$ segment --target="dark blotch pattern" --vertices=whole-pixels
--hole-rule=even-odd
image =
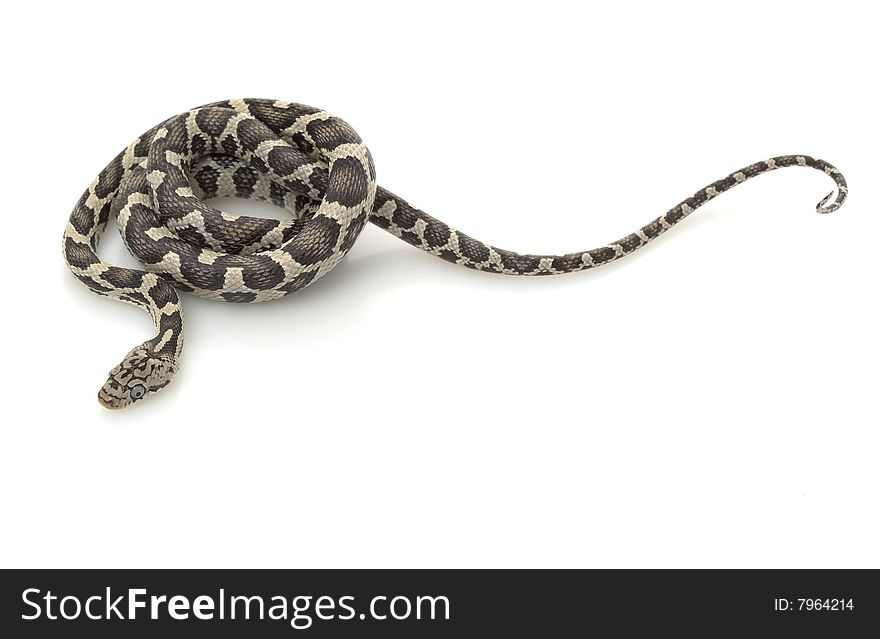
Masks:
[[[317,271],[312,271],[310,272],[305,272],[293,277],[290,281],[283,285],[280,289],[289,294],[290,293],[295,292],[303,288],[312,282],[317,275]]]
[[[234,113],[225,109],[200,109],[196,115],[195,119],[197,124],[202,131],[211,137],[218,138],[222,135]]]
[[[274,105],[273,101],[264,99],[249,99],[245,101],[248,105],[250,113],[268,126],[274,131],[278,133],[291,126],[302,116],[317,113],[321,109],[299,104],[289,104],[283,107],[278,107]]]
[[[137,291],[129,291],[121,296],[124,300],[142,307],[149,308],[150,304],[149,300],[141,293]]]
[[[588,252],[594,263],[599,264],[613,260],[615,256],[615,250],[609,247],[604,247],[599,249],[595,249]]]
[[[346,123],[338,118],[332,117],[325,120],[314,120],[307,125],[306,129],[309,135],[319,149],[326,151],[331,151],[341,144],[352,143],[360,144],[361,140],[357,133]]]
[[[101,198],[107,197],[118,189],[123,175],[123,169],[122,154],[115,157],[105,169],[101,171],[97,185],[95,187],[95,194]]]
[[[249,246],[258,242],[271,231],[279,227],[280,221],[270,219],[246,217],[241,217],[234,221],[228,221],[218,214],[205,215],[205,230],[209,232],[213,240],[219,243],[223,252],[233,252],[240,247]],[[194,241],[190,243],[201,246],[204,245]]]
[[[171,284],[160,279],[158,283],[150,289],[150,294],[159,309],[169,303],[175,304],[179,301],[179,297]]]
[[[270,167],[280,176],[288,176],[301,167],[312,162],[312,158],[293,148],[288,146],[280,146],[272,149],[268,155],[268,162]]]
[[[215,196],[218,191],[218,185],[217,181],[220,175],[219,171],[213,167],[207,165],[200,168],[193,176],[193,178],[208,198]]]
[[[447,249],[445,249],[436,254],[443,260],[455,263],[458,263],[460,259],[458,255],[454,251]]]
[[[400,232],[399,238],[412,245],[417,246],[421,246],[421,241],[418,235],[412,231],[404,230]]]
[[[449,227],[444,224],[440,223],[429,223],[426,227],[424,234],[425,241],[431,248],[438,248],[446,245],[450,239]]]
[[[314,217],[291,243],[285,246],[285,250],[300,264],[309,265],[317,263],[327,259],[334,254],[340,231],[340,227],[337,222],[324,216]]]
[[[98,294],[105,295],[113,291],[111,287],[102,284],[87,276],[75,274],[76,278],[83,283],[90,289]]]
[[[302,132],[297,132],[290,137],[294,145],[301,151],[311,156],[315,150],[314,146]]]
[[[620,245],[625,253],[629,253],[638,248],[643,244],[643,240],[636,234],[631,234],[622,239],[618,240],[615,244]]]
[[[284,207],[284,201],[286,196],[290,191],[275,182],[271,182],[269,186],[269,198],[272,203],[280,207]],[[302,209],[299,206],[297,210]]]
[[[663,225],[659,220],[655,220],[642,228],[642,232],[650,239],[653,239],[660,235],[663,231]]]
[[[208,157],[220,167],[231,168],[237,165],[242,161],[232,155],[212,154]],[[234,146],[235,143],[231,136],[229,139]]]
[[[191,228],[181,228],[176,231],[177,236],[186,243],[203,248],[208,246],[208,241],[198,230]]]
[[[100,261],[96,254],[92,251],[90,247],[75,241],[71,238],[66,238],[65,243],[65,255],[69,264],[81,269],[85,269],[91,265],[99,263]]]
[[[343,253],[347,253],[352,247],[354,243],[366,224],[367,218],[367,214],[362,212],[350,223],[346,231],[341,244],[340,249]]]
[[[575,254],[570,254],[554,258],[552,262],[552,268],[558,271],[567,272],[575,270],[581,265],[582,261],[580,252]]]
[[[325,196],[328,201],[335,202],[347,207],[353,207],[368,199],[368,180],[363,165],[356,158],[341,158],[332,165],[330,177],[330,184]]]
[[[72,212],[69,221],[74,228],[81,234],[86,235],[93,231],[96,225],[94,212],[89,209],[86,205],[89,195],[87,190],[80,198]]]
[[[250,303],[255,301],[257,297],[255,293],[245,292],[226,292],[221,294],[221,296],[225,301],[235,303]]]
[[[251,152],[255,151],[260,144],[273,138],[271,131],[258,121],[246,119],[237,124],[237,135],[244,149]]]
[[[239,152],[239,146],[234,137],[227,135],[221,141],[220,146],[223,150],[226,153],[230,156],[236,156]]]
[[[267,256],[261,256],[257,255],[252,257],[247,267],[243,269],[243,280],[247,287],[256,290],[270,290],[283,281],[285,273],[282,267]]]
[[[530,255],[525,255],[514,253],[509,251],[496,249],[501,258],[501,262],[504,268],[525,273],[530,273],[537,270],[541,260],[540,256]]]
[[[473,262],[484,262],[488,260],[489,256],[489,250],[486,245],[462,233],[458,233],[458,241],[459,249],[462,255]]]
[[[239,197],[248,197],[253,191],[259,176],[256,170],[251,167],[243,166],[235,170],[232,177],[236,188],[236,192]]]
[[[673,209],[666,214],[665,218],[667,222],[671,225],[676,223],[685,217],[685,214],[680,206]]]
[[[204,153],[207,148],[207,141],[205,137],[199,134],[197,134],[192,137],[190,144],[190,150],[193,155],[200,155]]]
[[[117,288],[137,288],[141,286],[144,274],[143,272],[125,268],[112,267],[100,276],[107,282]]]
[[[208,290],[219,290],[223,288],[224,280],[224,273],[216,269],[198,262],[187,261],[181,264],[181,271],[185,279],[197,288]]]

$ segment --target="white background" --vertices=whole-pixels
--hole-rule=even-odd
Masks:
[[[3,20],[3,362],[0,565],[24,567],[630,567],[880,567],[878,507],[878,257],[879,192],[876,10],[866,2],[606,3],[593,9],[574,3],[192,3],[10,4]],[[105,411],[94,398],[107,372],[129,348],[153,335],[145,312],[92,295],[68,273],[60,255],[61,235],[72,205],[94,176],[128,141],[166,117],[212,100],[244,96],[282,99],[320,106],[350,121],[372,150],[382,185],[475,237],[523,252],[568,252],[602,245],[634,230],[699,188],[747,164],[778,154],[811,154],[834,162],[850,181],[851,198],[834,216],[818,216],[812,208],[834,185],[820,172],[794,168],[765,175],[723,195],[644,251],[596,271],[555,278],[506,278],[450,266],[369,225],[343,265],[308,290],[266,305],[225,305],[186,296],[187,342],[183,368],[167,391],[125,412]],[[113,263],[133,266],[118,237],[107,237],[100,254]],[[261,214],[267,210],[239,200],[226,209]]]

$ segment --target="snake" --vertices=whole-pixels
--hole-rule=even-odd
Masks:
[[[340,263],[369,221],[419,249],[449,262],[480,271],[517,276],[555,275],[587,270],[615,261],[648,244],[718,195],[758,175],[786,167],[806,167],[822,171],[834,181],[836,188],[815,206],[818,213],[837,211],[848,195],[847,183],[840,171],[826,161],[805,155],[784,155],[751,164],[703,188],[636,231],[610,244],[579,252],[556,255],[523,254],[491,246],[453,228],[377,185],[375,167],[369,151],[351,125],[325,111],[301,104],[269,99],[234,99],[210,103],[170,117],[135,139],[98,174],[77,202],[67,222],[63,238],[63,256],[72,274],[95,294],[143,307],[154,320],[155,336],[132,348],[109,373],[97,396],[103,407],[117,410],[139,402],[166,387],[179,369],[185,328],[179,291],[222,302],[257,303],[276,299],[308,287]],[[280,220],[229,214],[206,203],[217,197],[236,197],[269,202],[289,212],[289,219]],[[97,256],[98,243],[110,220],[115,219],[124,244],[145,269],[123,268],[106,263]]]

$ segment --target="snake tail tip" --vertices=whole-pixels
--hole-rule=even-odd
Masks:
[[[825,196],[816,206],[816,212],[820,214],[826,214],[833,213],[841,207],[845,194],[841,192],[836,200],[829,205],[828,203],[835,195],[835,191],[832,191]]]

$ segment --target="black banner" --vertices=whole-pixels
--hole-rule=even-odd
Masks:
[[[875,636],[880,626],[880,585],[876,571],[830,570],[596,570],[365,570],[27,570],[2,572],[2,634],[6,637],[199,637],[361,637],[365,636],[408,637],[533,636],[594,632],[631,637],[653,628],[652,634],[703,637],[737,632],[743,636]]]

